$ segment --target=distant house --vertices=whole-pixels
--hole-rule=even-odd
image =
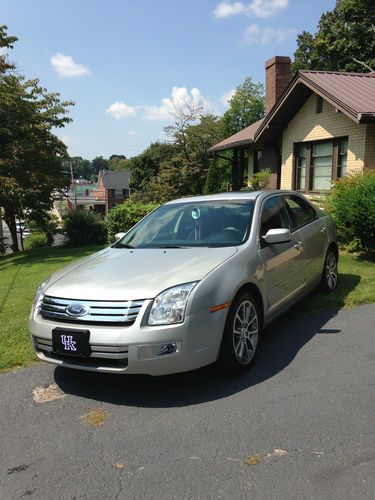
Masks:
[[[247,169],[249,177],[262,169],[270,168],[272,173],[271,183],[273,188],[294,189],[309,194],[329,193],[333,181],[348,174],[362,172],[367,169],[375,170],[375,72],[366,74],[317,71],[301,71],[290,81],[291,58],[277,56],[266,62],[266,117],[214,146],[209,150],[217,155],[226,150],[232,150],[232,183],[235,190],[242,188],[244,173]]]
[[[106,216],[109,210],[114,206],[122,203],[129,197],[130,193],[129,183],[130,179],[130,171],[114,171],[100,170],[98,178],[98,189],[93,191],[93,195],[97,200],[101,202],[104,207],[104,212]]]

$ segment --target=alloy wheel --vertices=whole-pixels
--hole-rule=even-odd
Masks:
[[[248,300],[244,300],[239,306],[234,317],[233,326],[233,342],[235,355],[240,363],[244,365],[248,365],[254,356],[258,341],[259,332],[258,317],[257,312],[252,302]]]

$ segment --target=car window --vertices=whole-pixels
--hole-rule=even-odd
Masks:
[[[300,227],[307,224],[311,222],[317,218],[315,211],[306,201],[301,198],[297,196],[289,196],[284,197],[285,202],[291,216],[293,227],[293,229]]]
[[[260,233],[263,237],[271,229],[282,228],[287,229],[291,229],[290,220],[286,209],[284,205],[282,204],[279,196],[275,196],[265,201],[265,202],[262,208],[261,221],[261,228]]]
[[[254,205],[253,200],[245,200],[233,201],[220,200],[216,201],[203,201],[169,204],[163,205],[149,215],[133,228],[118,242],[113,246],[117,247],[148,248],[170,248],[201,246],[217,247],[241,245],[247,240],[250,230]]]

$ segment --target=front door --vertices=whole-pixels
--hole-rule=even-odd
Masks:
[[[301,233],[297,230],[292,233],[292,241],[269,245],[265,243],[262,237],[271,229],[282,228],[292,230],[291,221],[285,206],[283,204],[279,195],[268,197],[263,203],[261,211],[259,250],[260,257],[262,261],[264,285],[267,293],[267,306],[270,313],[276,312],[297,293],[303,287],[304,279],[304,268],[303,255],[304,249]]]

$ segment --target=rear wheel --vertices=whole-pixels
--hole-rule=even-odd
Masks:
[[[329,292],[333,292],[337,288],[338,276],[338,266],[336,252],[332,249],[328,249],[325,259],[324,266],[321,279],[321,287],[323,291]]]
[[[232,374],[240,374],[246,372],[252,365],[257,349],[261,325],[258,305],[250,293],[244,292],[237,296],[234,300],[229,311],[224,331],[218,362],[220,368],[226,372]]]

